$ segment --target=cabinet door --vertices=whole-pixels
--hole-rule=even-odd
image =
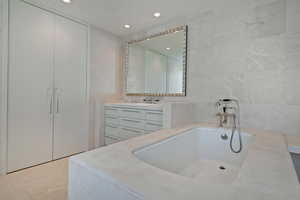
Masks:
[[[56,159],[88,150],[88,143],[87,108],[86,88],[87,86],[86,81],[87,69],[86,65],[87,55],[87,27],[75,22],[62,17],[56,16],[56,27],[55,58],[55,106],[54,129],[54,139],[53,158]]]
[[[54,16],[50,13],[36,7],[30,5],[18,0],[12,0],[10,6],[10,28],[9,73],[8,80],[9,78],[8,113],[8,171],[10,172],[49,161],[52,159],[52,127],[51,100],[53,84],[53,52],[54,30]]]

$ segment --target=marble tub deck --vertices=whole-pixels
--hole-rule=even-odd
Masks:
[[[192,128],[199,127],[213,127],[212,125],[206,124],[198,124],[179,129],[163,130],[147,135],[143,136],[102,148],[70,158],[70,166],[78,169],[78,173],[74,176],[80,176],[80,170],[88,171],[94,177],[99,177],[112,184],[124,193],[128,192],[136,197],[132,199],[161,200],[181,200],[185,199],[192,200],[197,200],[201,199],[210,200],[237,200],[241,199],[246,200],[300,200],[300,186],[288,149],[287,142],[283,135],[264,131],[250,130],[242,130],[255,136],[254,141],[250,144],[248,154],[244,161],[237,178],[230,184],[225,184],[215,183],[210,180],[204,178],[200,179],[190,178],[174,174],[160,169],[143,162],[136,158],[132,153],[135,150],[144,146],[152,144],[170,137]]]

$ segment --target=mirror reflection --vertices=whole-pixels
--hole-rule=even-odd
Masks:
[[[138,42],[129,43],[128,49],[127,74],[127,94],[168,95],[185,95],[185,77],[186,39],[186,28],[182,27],[181,29],[174,29],[174,31],[167,32]]]

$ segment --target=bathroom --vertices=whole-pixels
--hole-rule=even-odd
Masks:
[[[300,199],[300,186],[298,178],[300,174],[300,93],[300,1],[296,0],[127,0],[120,1],[116,0],[0,0],[0,195],[0,200],[29,200],[50,199],[56,200],[105,199],[110,200],[143,199],[259,199]]]

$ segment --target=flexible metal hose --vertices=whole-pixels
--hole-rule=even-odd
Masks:
[[[238,100],[231,99],[233,100],[231,101],[234,101],[236,103],[237,107],[236,117],[234,117],[233,121],[234,125],[232,129],[232,132],[230,140],[230,148],[233,153],[240,153],[242,151],[243,147],[241,132],[240,121],[240,108]],[[237,130],[238,134],[239,140],[239,147],[238,149],[234,149],[233,144],[233,140]]]

